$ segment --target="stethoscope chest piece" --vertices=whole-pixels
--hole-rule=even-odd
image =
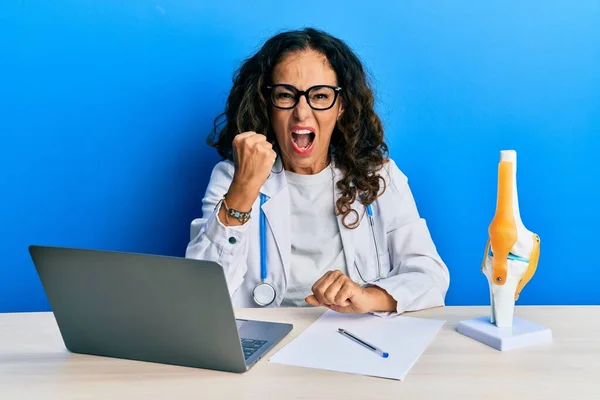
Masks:
[[[253,294],[254,300],[258,305],[263,306],[267,306],[271,304],[275,300],[276,294],[274,287],[268,283],[262,282],[254,287]]]

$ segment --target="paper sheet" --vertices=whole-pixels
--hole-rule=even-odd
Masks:
[[[402,316],[383,318],[368,314],[343,314],[328,310],[302,333],[270,358],[270,362],[311,368],[313,368],[394,379],[403,380],[417,360],[433,340],[446,321]],[[339,333],[337,328],[342,328],[389,353],[389,358],[384,358],[356,343]]]

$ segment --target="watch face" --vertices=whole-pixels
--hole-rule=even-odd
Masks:
[[[232,216],[237,219],[243,224],[249,220],[250,218],[250,213],[241,212],[236,210],[230,209],[228,209],[228,214]]]

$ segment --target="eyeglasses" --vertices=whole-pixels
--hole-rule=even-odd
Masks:
[[[294,108],[298,103],[301,96],[305,96],[310,107],[315,110],[326,110],[332,108],[342,88],[337,86],[323,85],[319,85],[311,87],[305,91],[301,91],[291,85],[285,84],[276,84],[265,87],[270,91],[270,100],[274,107],[286,110]]]

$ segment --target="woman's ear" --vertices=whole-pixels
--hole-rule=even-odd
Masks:
[[[338,112],[337,118],[338,120],[341,118],[341,114],[342,115],[344,110],[343,105],[340,105]]]

